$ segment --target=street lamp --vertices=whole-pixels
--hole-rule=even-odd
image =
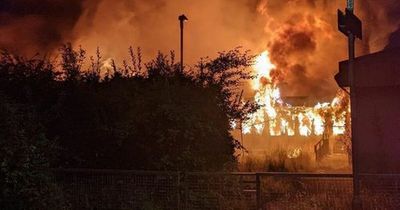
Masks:
[[[188,18],[183,14],[178,17],[178,18],[180,22],[180,66],[181,64],[180,68],[181,74],[183,71],[183,34],[184,22],[188,20]]]

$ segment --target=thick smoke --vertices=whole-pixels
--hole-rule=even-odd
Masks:
[[[317,1],[305,0],[291,1],[269,0],[261,3],[258,8],[266,20],[265,35],[268,40],[267,48],[270,52],[271,60],[276,66],[275,74],[280,75],[277,78],[283,96],[307,96],[313,98],[320,99],[324,97],[331,97],[336,92],[336,86],[332,78],[337,66],[337,60],[344,59],[345,53],[345,46],[346,42],[342,40],[336,28],[336,11],[337,5],[331,1]]]
[[[242,46],[257,51],[261,51],[262,45],[262,23],[258,22],[256,9],[258,0],[218,1],[211,0],[201,1],[186,1],[152,0],[148,1],[134,0],[47,0],[39,2],[32,0],[5,0],[0,6],[0,48],[4,48],[27,55],[31,55],[37,52],[44,53],[54,52],[64,42],[71,42],[76,46],[80,45],[93,55],[98,46],[103,54],[103,58],[114,57],[120,62],[128,55],[127,50],[130,45],[142,47],[144,58],[153,58],[159,50],[166,53],[170,51],[179,49],[179,23],[177,17],[184,12],[189,18],[189,22],[185,24],[185,44],[187,63],[191,64],[203,56],[214,55],[218,51],[231,49],[238,46]]]
[[[337,31],[337,8],[344,9],[346,1],[330,0],[264,0],[259,5],[258,9],[266,20],[265,35],[272,62],[277,66],[274,75],[281,89],[283,96],[308,96],[311,101],[325,99],[330,101],[337,89],[333,76],[337,71],[337,61],[346,59],[347,43],[344,36]],[[356,12],[364,22],[364,40],[357,43],[357,54],[361,55],[380,50],[385,46],[391,32],[395,30],[399,23],[397,16],[400,12],[398,2],[393,0],[383,0],[379,1],[369,0],[356,3]]]
[[[214,56],[216,52],[242,46],[256,54],[269,49],[272,61],[278,66],[273,76],[279,81],[283,96],[308,96],[319,99],[332,97],[337,88],[332,76],[337,72],[337,62],[346,58],[346,38],[337,31],[336,9],[345,9],[345,0],[204,0],[200,1],[192,0],[184,1],[176,0],[44,0],[39,2],[34,0],[2,0],[0,4],[0,47],[19,53],[32,56],[35,52],[46,53],[54,53],[62,43],[71,42],[88,50],[88,54],[93,55],[99,46],[104,60],[114,56],[118,65],[126,58],[128,45],[141,46],[145,60],[154,57],[158,50],[166,52],[179,49],[179,32],[178,15],[185,13],[190,20],[185,25],[185,48],[186,64],[193,65],[195,61],[204,56]],[[390,37],[391,43],[396,43],[396,35],[389,36],[397,29],[399,23],[400,5],[398,0],[365,0],[356,2],[356,12],[364,22],[364,42],[358,42],[358,55],[383,49]]]
[[[158,50],[167,53],[171,50],[177,51],[179,47],[179,28],[178,15],[185,13],[190,20],[185,24],[185,51],[186,63],[192,64],[203,56],[213,56],[218,51],[231,49],[238,46],[260,51],[262,47],[263,23],[259,21],[257,11],[257,0],[240,0],[232,1],[226,0],[182,1],[160,0],[145,1],[133,0],[106,0],[96,1],[86,1],[85,10],[74,29],[75,43],[93,51],[98,46],[102,49],[106,57],[113,56],[120,62],[127,54],[127,45],[133,45],[142,47],[144,58],[154,57]]]
[[[83,9],[80,0],[44,0],[40,1],[32,0],[0,0],[0,48],[6,49],[12,52],[28,56],[32,56],[38,52],[44,53],[48,53],[59,46],[64,41],[69,39],[76,21],[80,18]]]
[[[386,45],[385,49],[397,48],[400,47],[400,29],[398,29],[390,35],[388,44]]]
[[[359,10],[363,21],[364,33],[364,39],[363,44],[359,50],[364,54],[381,50],[383,46],[387,45],[392,45],[392,41],[396,42],[397,38],[398,40],[396,33],[391,33],[399,28],[400,21],[400,1],[396,0],[370,0],[359,3]]]

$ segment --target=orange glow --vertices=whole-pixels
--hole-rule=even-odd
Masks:
[[[347,109],[343,108],[341,101],[345,94],[339,94],[329,103],[317,103],[314,107],[298,106],[293,106],[287,103],[282,100],[279,88],[277,82],[271,77],[271,73],[275,70],[276,66],[271,61],[269,57],[269,52],[265,51],[258,56],[253,68],[257,76],[251,81],[252,87],[255,92],[254,100],[262,106],[258,111],[250,116],[250,119],[243,123],[242,133],[247,134],[251,133],[262,134],[266,132],[271,136],[278,136],[285,135],[289,136],[300,135],[298,136],[324,135],[325,129],[329,129],[330,134],[337,135],[344,134],[346,124],[345,122]]]

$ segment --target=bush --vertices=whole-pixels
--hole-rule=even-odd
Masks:
[[[30,110],[17,104],[10,102],[0,91],[0,188],[0,209],[66,209],[67,206],[58,187],[53,182],[48,170],[50,165],[50,161],[54,159],[54,154],[57,150],[53,141],[48,140]]]
[[[160,53],[155,59],[143,65],[140,50],[136,53],[130,47],[131,63],[124,61],[122,67],[117,66],[114,61],[102,59],[99,50],[95,58],[91,57],[89,65],[84,66],[85,51],[81,49],[74,51],[69,44],[61,47],[61,64],[57,65],[41,59],[27,60],[4,53],[0,61],[0,89],[7,93],[7,96],[20,103],[29,105],[38,114],[38,119],[44,127],[43,132],[49,138],[58,140],[62,149],[56,167],[85,168],[102,168],[168,170],[214,171],[235,167],[236,161],[234,154],[235,149],[241,146],[230,134],[230,122],[245,119],[248,114],[255,111],[257,107],[254,103],[243,101],[237,93],[241,80],[252,77],[246,68],[252,64],[252,57],[238,49],[220,53],[216,59],[202,59],[193,69],[180,71],[179,66],[174,60],[174,54],[167,56]],[[55,66],[61,66],[59,70]]]

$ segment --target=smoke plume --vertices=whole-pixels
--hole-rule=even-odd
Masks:
[[[48,53],[65,41],[71,39],[71,33],[76,22],[80,17],[83,10],[80,0],[43,0],[39,2],[34,0],[2,0],[0,3],[0,48],[9,50],[9,51],[27,56],[31,56],[39,52],[44,53]]]
[[[258,10],[265,19],[265,36],[268,41],[267,48],[270,52],[271,60],[277,67],[274,74],[279,75],[278,82],[283,96],[308,96],[310,100],[332,99],[337,89],[337,85],[332,78],[337,71],[337,61],[347,59],[347,42],[345,36],[339,33],[337,27],[337,9],[345,9],[345,1],[331,0],[265,0],[260,2]],[[361,55],[380,50],[385,46],[390,35],[397,27],[399,22],[397,17],[400,11],[397,0],[386,0],[378,1],[369,0],[360,2],[356,1],[356,13],[364,22],[364,41],[357,41],[357,54]]]
[[[165,52],[179,49],[179,27],[177,16],[183,13],[190,19],[185,25],[185,64],[191,65],[202,56],[214,56],[216,52],[242,46],[256,54],[266,50],[270,51],[271,59],[277,67],[274,76],[279,82],[283,96],[306,96],[321,98],[333,96],[337,88],[332,76],[337,72],[337,62],[346,58],[346,38],[337,31],[336,9],[345,9],[345,0],[205,0],[201,1],[157,0],[44,0],[39,2],[34,0],[3,0],[0,6],[0,48],[6,48],[13,52],[31,56],[36,52],[53,54],[62,43],[72,42],[74,46],[81,46],[93,56],[98,46],[101,50],[103,59],[114,58],[119,65],[128,55],[127,49],[129,45],[141,46],[145,60],[154,57],[158,50]],[[388,40],[397,40],[390,34],[398,29],[400,9],[398,0],[365,0],[356,2],[356,13],[364,22],[364,42],[358,42],[357,50],[359,55],[381,50],[388,44]]]

